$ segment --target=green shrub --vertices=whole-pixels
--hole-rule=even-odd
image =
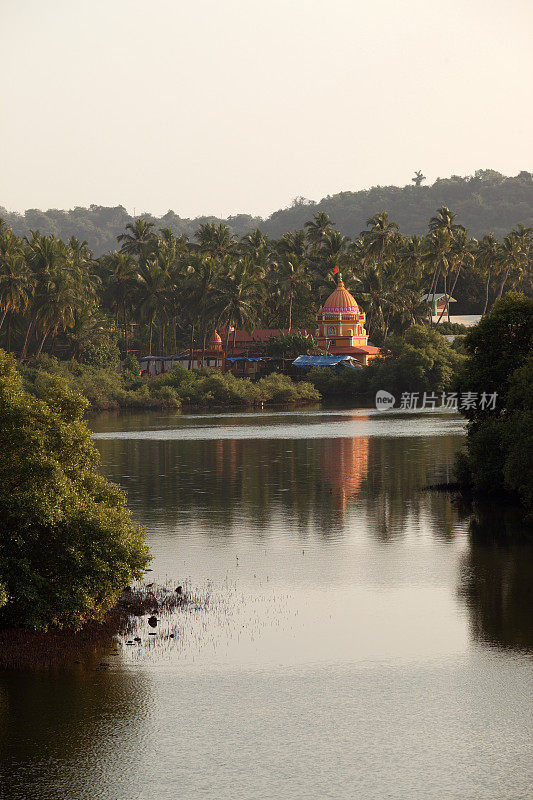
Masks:
[[[151,391],[150,396],[156,401],[159,406],[167,408],[179,408],[181,404],[181,400],[175,389],[167,385],[168,386],[156,387]]]
[[[309,381],[293,382],[289,376],[275,373],[271,374],[260,379],[256,385],[259,397],[262,402],[280,404],[293,402],[312,401],[318,401],[320,398],[320,393]]]
[[[496,303],[493,309],[466,338],[466,349],[469,355],[458,381],[458,390],[489,394],[497,392],[496,410],[477,406],[464,412],[469,421],[465,451],[458,456],[456,471],[459,482],[476,492],[490,494],[506,491],[519,498],[529,515],[533,517],[533,300],[522,295],[510,293]]]
[[[93,366],[100,368],[108,368],[117,367],[120,359],[120,352],[118,347],[115,342],[106,341],[98,344],[91,343],[85,346],[81,355],[81,362],[86,365]]]
[[[369,382],[368,369],[355,369],[347,368],[340,371],[327,367],[329,368],[313,368],[307,374],[307,378],[319,392],[323,397],[333,397],[337,396],[351,399],[367,393]]]
[[[465,325],[458,323],[454,323],[443,320],[435,327],[435,331],[440,333],[442,335],[464,335],[468,333],[469,327]]]
[[[412,326],[403,337],[391,337],[383,351],[383,357],[373,359],[366,368],[355,370],[345,369],[339,372],[329,368],[315,368],[308,373],[308,377],[323,396],[340,396],[349,398],[362,397],[370,398],[380,389],[386,390],[399,398],[403,392],[443,392],[449,390],[464,360],[464,356],[452,349],[440,334],[424,326]]]
[[[34,384],[32,393],[25,389],[13,359],[0,351],[0,556],[0,585],[5,603],[0,613],[2,623],[17,624],[44,630],[50,625],[78,628],[90,620],[100,620],[116,602],[124,587],[133,579],[140,578],[149,560],[142,529],[132,522],[122,490],[98,474],[99,457],[90,432],[82,419],[87,403],[62,377],[43,373]]]
[[[208,368],[192,372],[177,365],[172,371],[152,377],[140,376],[138,361],[130,357],[125,360],[121,373],[111,369],[102,369],[72,361],[60,363],[56,359],[46,358],[22,369],[26,385],[34,389],[54,375],[64,377],[70,386],[87,398],[91,411],[103,411],[124,408],[178,408],[182,405],[205,406],[254,406],[261,402],[283,403],[313,401],[319,399],[319,393],[310,383],[292,381],[289,376],[273,375],[255,382],[248,378],[236,377],[230,372],[223,374]]]

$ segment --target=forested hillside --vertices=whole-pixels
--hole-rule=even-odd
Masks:
[[[238,237],[258,227],[267,235],[278,238],[285,232],[302,228],[315,212],[324,211],[333,219],[342,234],[355,238],[365,227],[367,219],[384,210],[398,223],[405,234],[422,234],[426,229],[428,219],[438,207],[451,207],[461,222],[476,239],[489,231],[501,238],[520,221],[526,226],[533,226],[533,174],[525,171],[514,177],[507,177],[493,170],[478,170],[474,176],[437,179],[431,186],[417,185],[377,187],[355,192],[348,191],[325,197],[317,203],[298,197],[290,207],[274,212],[268,219],[242,214],[222,220]],[[22,215],[0,208],[0,215],[17,235],[26,235],[33,229],[66,240],[71,236],[86,241],[97,256],[116,249],[116,238],[133,219],[123,206],[111,207],[92,205],[88,208],[78,207],[69,211],[29,209]],[[143,217],[159,227],[171,228],[175,234],[184,234],[191,238],[202,223],[222,221],[216,217],[208,216],[191,219],[182,218],[170,211],[159,219],[145,212]]]

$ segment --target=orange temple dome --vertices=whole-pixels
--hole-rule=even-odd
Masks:
[[[342,279],[340,279],[337,287],[325,302],[322,311],[325,313],[337,313],[350,314],[359,313],[359,309],[356,300],[352,295],[345,287]]]
[[[222,340],[220,336],[216,330],[215,330],[208,343],[210,347],[214,347],[216,348],[220,346],[222,344]]]

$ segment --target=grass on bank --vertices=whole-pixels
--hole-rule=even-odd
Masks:
[[[171,372],[152,377],[140,377],[138,363],[135,359],[128,359],[123,370],[119,374],[114,367],[101,368],[80,364],[74,361],[65,362],[46,356],[21,369],[27,385],[37,387],[50,375],[58,375],[66,379],[72,388],[83,395],[89,401],[89,409],[94,412],[127,409],[175,409],[185,406],[215,407],[224,405],[250,407],[265,404],[302,404],[319,401],[320,397],[318,390],[308,381],[294,382],[289,376],[273,373],[254,382],[247,378],[236,377],[231,373],[224,374],[208,369],[189,371],[177,365]]]

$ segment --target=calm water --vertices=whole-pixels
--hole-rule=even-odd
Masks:
[[[524,800],[531,795],[531,624],[532,546],[502,546],[495,535],[507,522],[489,515],[479,520],[446,495],[419,491],[422,485],[447,480],[464,432],[460,418],[436,413],[414,415],[356,410],[248,414],[100,417],[93,423],[106,474],[126,487],[135,518],[146,525],[154,562],[146,580],[180,582],[209,600],[207,608],[178,613],[149,637],[145,619],[139,622],[140,646],[119,645],[119,654],[104,671],[89,662],[56,672],[0,675],[3,798],[18,800],[165,800],[178,797],[217,800],[305,800],[309,798],[419,800]],[[491,528],[490,543],[478,543],[487,525]]]

